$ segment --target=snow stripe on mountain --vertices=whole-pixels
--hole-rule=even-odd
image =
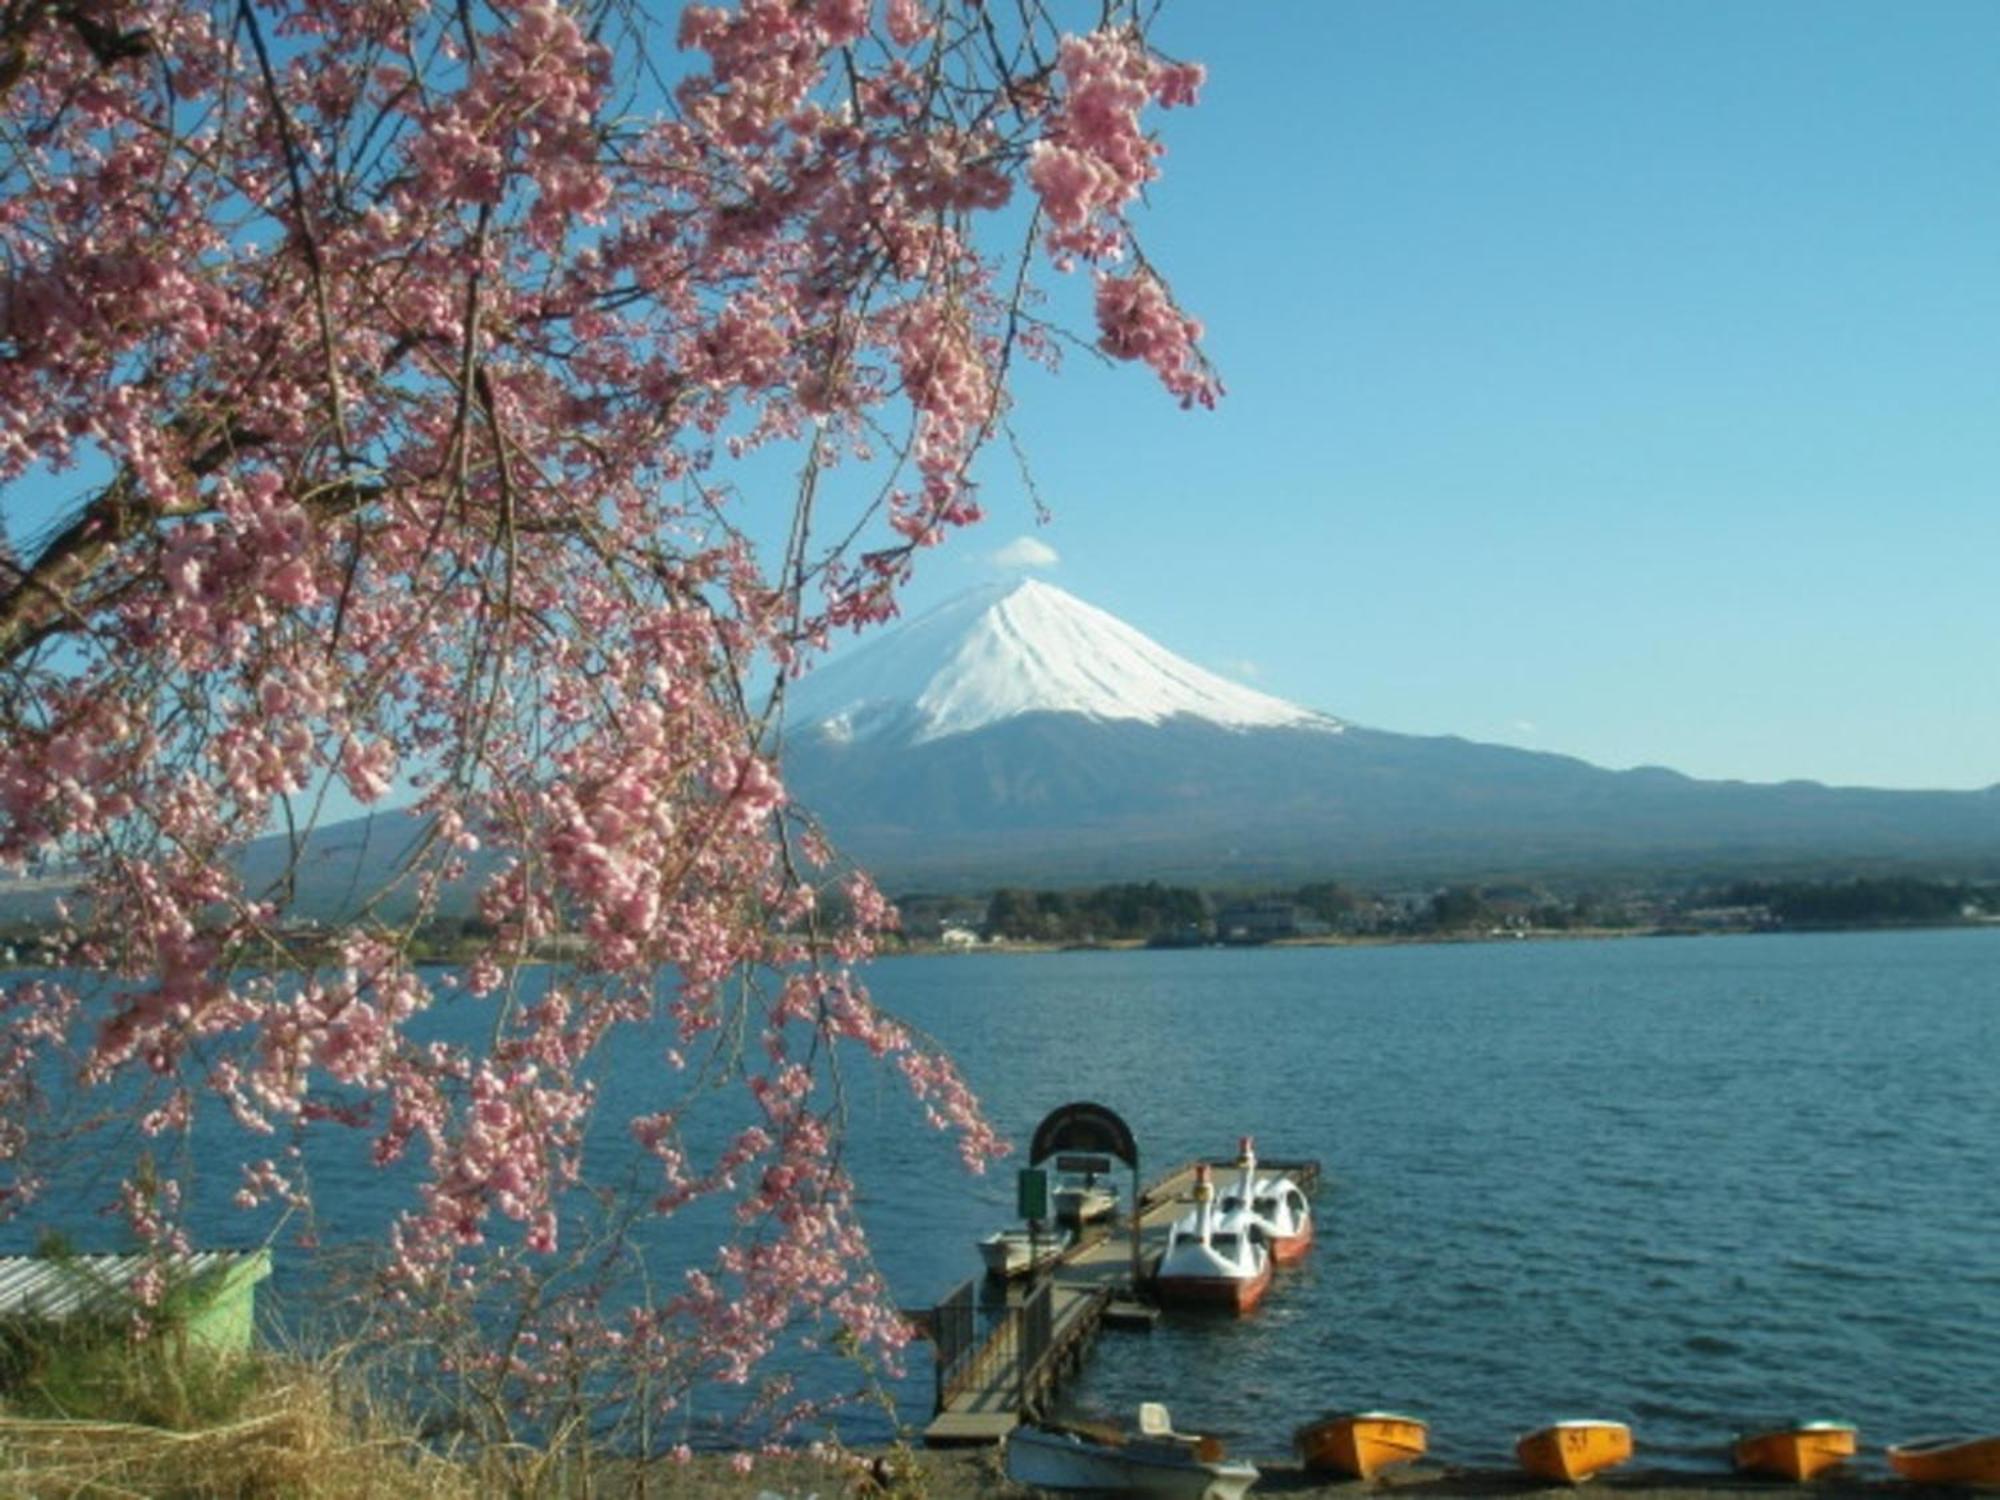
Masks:
[[[788,714],[793,724],[833,740],[865,740],[893,734],[911,744],[939,740],[1030,713],[1069,713],[1099,720],[1133,720],[1155,725],[1185,716],[1229,728],[1309,728],[1338,733],[1340,721],[1228,681],[1181,658],[1109,614],[1049,584],[1025,579],[972,590],[846,656],[824,664],[792,687]]]

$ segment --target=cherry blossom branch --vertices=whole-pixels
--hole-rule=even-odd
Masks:
[[[352,452],[345,413],[339,369],[319,243],[300,170],[299,151],[291,119],[273,73],[268,49],[251,0],[239,0],[238,15],[250,38],[263,83],[266,102],[276,124],[292,197],[293,227],[306,261],[313,291],[329,406],[342,461],[347,462]]]
[[[40,509],[48,475],[82,463],[102,481],[84,507],[0,572],[0,868],[71,871],[54,978],[0,982],[0,1215],[25,1211],[54,1157],[99,1129],[136,1131],[117,1208],[149,1245],[182,1242],[197,1129],[230,1135],[246,1223],[316,1225],[304,1154],[354,1143],[398,1196],[375,1257],[385,1339],[427,1338],[488,1437],[581,1430],[613,1390],[642,1435],[667,1431],[704,1380],[745,1381],[779,1342],[811,1327],[886,1358],[908,1335],[869,1253],[840,1132],[854,1069],[885,1066],[974,1168],[1000,1148],[951,1060],[870,999],[860,968],[896,916],[788,795],[780,757],[785,686],[842,632],[883,622],[925,550],[980,519],[980,454],[1005,433],[1019,357],[1046,358],[1054,336],[1026,307],[1045,278],[1092,273],[1099,353],[1147,364],[1184,403],[1214,397],[1193,325],[1139,249],[1131,211],[1158,176],[1153,112],[1190,102],[1200,75],[1149,48],[1146,6],[1106,5],[1094,29],[1068,36],[1037,0],[749,0],[653,9],[551,0],[119,0],[116,9],[15,0],[0,31],[0,501],[10,522]],[[315,905],[321,822],[358,803],[398,858]],[[627,1313],[608,1289],[647,1237],[721,1214]],[[622,1173],[602,1177],[602,1085],[644,1047]],[[418,962],[427,928],[467,920],[471,939],[444,969]],[[54,1109],[34,1084],[65,1053],[87,1107]],[[751,1410],[780,1426],[813,1404],[776,1388]],[[282,827],[276,866],[252,876],[243,851]],[[1018,239],[999,217],[1025,187],[1034,206]]]

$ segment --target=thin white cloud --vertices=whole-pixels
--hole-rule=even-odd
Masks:
[[[1525,736],[1533,736],[1538,733],[1538,725],[1533,721],[1525,719],[1517,719],[1512,722],[1511,728],[1517,734]]]
[[[1059,554],[1050,546],[1036,537],[1025,535],[1013,540],[992,554],[991,561],[1000,568],[1054,568],[1060,561]]]
[[[1223,671],[1244,680],[1260,680],[1264,674],[1261,665],[1253,659],[1243,658],[1229,661],[1223,664]]]

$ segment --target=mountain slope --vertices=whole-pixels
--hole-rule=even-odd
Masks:
[[[1894,792],[1698,781],[1660,770],[1608,771],[1563,757],[1443,738],[1420,738],[1354,728],[1337,737],[1282,731],[1232,735],[1205,725],[1093,725],[1062,715],[1035,715],[931,744],[873,750],[805,742],[786,764],[794,799],[821,815],[845,852],[893,882],[944,885],[1139,878],[1446,877],[1500,872],[1801,867],[1831,862],[2000,863],[2000,798],[1990,793]]]
[[[1102,722],[1129,721],[1155,725],[1186,716],[1232,729],[1300,727],[1338,733],[1338,721],[1230,682],[1175,655],[1114,617],[1048,584],[1023,580],[971,591],[807,677],[792,690],[789,717],[825,740],[925,743],[979,730],[1031,713],[1067,713]]]
[[[894,888],[979,889],[1002,883],[1054,885],[1154,878],[1201,884],[1317,878],[1440,880],[1502,874],[1758,873],[1868,864],[2000,875],[2000,792],[1912,792],[1700,781],[1658,768],[1611,772],[1562,755],[1361,728],[1230,683],[1183,660],[1124,624],[1046,584],[1027,583],[968,594],[816,671],[791,692],[783,773],[793,801],[822,819],[843,852]],[[419,830],[408,813],[390,812],[317,830],[296,855],[285,839],[259,840],[240,859],[255,888],[290,878],[304,916],[344,913],[393,874]],[[0,881],[0,919],[48,918],[64,881]],[[483,852],[449,904],[461,913],[493,860]]]
[[[792,705],[784,773],[795,800],[821,816],[846,852],[896,883],[959,884],[1164,877],[1198,880],[1340,874],[1377,877],[1616,867],[1739,868],[1847,861],[1976,863],[2000,858],[2000,796],[1699,781],[1656,768],[1614,773],[1562,755],[1364,729],[1225,683],[1059,590],[1034,583],[969,595],[807,679]],[[1116,661],[1108,692],[1081,671],[1099,659]],[[1189,680],[1229,688],[1230,694],[1180,692]]]

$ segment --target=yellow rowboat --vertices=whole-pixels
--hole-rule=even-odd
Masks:
[[[1607,1468],[1625,1462],[1633,1455],[1633,1441],[1628,1425],[1612,1420],[1581,1419],[1561,1421],[1522,1436],[1516,1443],[1516,1455],[1523,1468],[1533,1476],[1555,1482],[1578,1483]]]
[[[1293,1441],[1307,1470],[1339,1473],[1369,1480],[1381,1469],[1423,1456],[1427,1446],[1427,1425],[1421,1419],[1381,1410],[1334,1414],[1297,1429]]]
[[[1885,1449],[1889,1465],[1902,1477],[1923,1484],[1952,1485],[2000,1485],[2000,1435],[1923,1437]]]
[[[1796,1481],[1809,1480],[1853,1457],[1857,1451],[1857,1429],[1849,1424],[1832,1421],[1811,1421],[1739,1436],[1731,1449],[1735,1469],[1746,1473],[1770,1475]]]

